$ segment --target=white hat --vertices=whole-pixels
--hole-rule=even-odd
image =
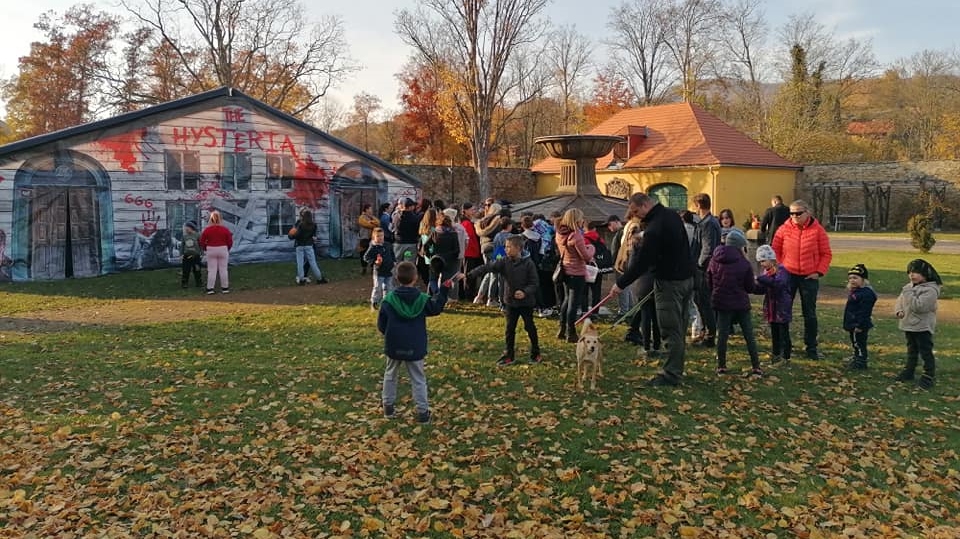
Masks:
[[[761,261],[768,260],[776,262],[777,258],[775,253],[772,247],[768,245],[762,245],[757,248],[756,255],[756,259],[758,262]]]
[[[458,213],[456,209],[454,208],[447,208],[443,210],[442,211],[443,214],[451,219],[451,221],[455,221],[457,217]]]

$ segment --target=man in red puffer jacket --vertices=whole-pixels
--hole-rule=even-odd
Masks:
[[[832,253],[827,232],[822,226],[810,213],[808,204],[802,200],[796,200],[790,204],[790,219],[778,229],[771,243],[778,259],[790,275],[790,292],[794,300],[799,289],[800,294],[802,314],[804,321],[804,341],[807,359],[817,360],[822,358],[818,348],[818,325],[816,309],[816,302],[819,289],[819,279],[826,274],[832,259]]]

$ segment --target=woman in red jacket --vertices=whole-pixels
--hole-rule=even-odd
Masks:
[[[234,243],[231,231],[222,224],[220,212],[214,211],[210,213],[208,225],[201,234],[199,242],[201,249],[207,254],[207,283],[206,294],[213,294],[217,276],[219,275],[221,289],[221,293],[225,294],[229,293],[229,278],[228,273],[229,251]]]
[[[809,211],[809,207],[804,200],[796,200],[789,205],[790,219],[779,227],[771,243],[777,258],[789,274],[791,295],[794,300],[799,290],[804,324],[804,341],[807,359],[817,360],[822,358],[818,348],[818,324],[816,306],[820,278],[826,274],[832,259],[832,253],[827,232]]]

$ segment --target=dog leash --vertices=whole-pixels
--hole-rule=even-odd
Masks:
[[[651,291],[618,319],[614,321],[614,323],[600,334],[601,336],[605,335],[624,320],[633,316],[639,311],[647,301],[653,297],[653,291]]]
[[[578,325],[592,314],[598,310],[603,304],[613,297],[613,293],[610,292],[588,311],[582,315],[579,319],[574,322],[574,325]]]

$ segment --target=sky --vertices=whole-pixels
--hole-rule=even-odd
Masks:
[[[885,64],[925,49],[940,50],[953,49],[960,41],[954,28],[960,17],[960,3],[956,0],[917,0],[913,2],[897,0],[767,0],[762,4],[769,26],[773,29],[783,26],[790,15],[808,11],[839,38],[855,37],[862,40],[871,39],[877,60]],[[341,17],[352,57],[361,65],[361,70],[329,94],[345,108],[350,108],[355,94],[363,92],[379,96],[385,111],[399,110],[398,96],[399,87],[395,76],[409,56],[409,49],[394,32],[395,10],[415,7],[417,0],[350,0],[346,2],[323,2],[304,0],[307,12],[316,21],[323,14],[334,14]],[[0,77],[6,79],[17,73],[18,57],[28,54],[31,41],[43,38],[32,26],[42,13],[52,10],[61,15],[80,0],[40,0],[24,1],[4,0],[4,27],[0,32]],[[547,15],[556,25],[573,26],[596,44],[605,38],[610,12],[624,0],[552,0]],[[124,13],[115,0],[85,0],[101,10]],[[0,119],[6,114],[0,102]],[[602,52],[603,47],[597,44],[594,48]]]

